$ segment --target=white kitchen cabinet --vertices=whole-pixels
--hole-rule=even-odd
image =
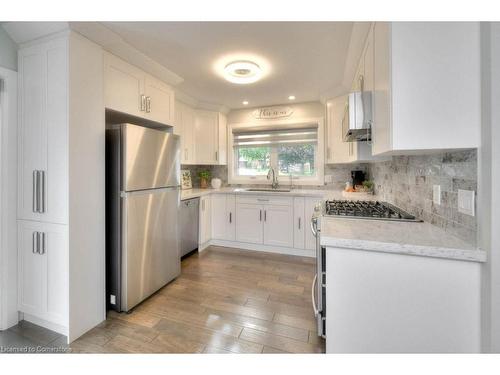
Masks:
[[[218,155],[219,157],[218,144],[219,140],[218,133],[219,124],[218,123],[218,113],[209,111],[196,110],[195,114],[194,137],[194,144],[196,163],[202,165],[211,165],[218,164]]]
[[[305,220],[307,226],[305,232],[305,249],[310,250],[315,250],[316,246],[316,239],[312,233],[310,226],[310,222],[316,205],[321,203],[321,199],[317,197],[305,197]]]
[[[308,223],[305,219],[305,197],[294,197],[293,216],[293,247],[300,249],[305,249],[305,227]]]
[[[393,154],[403,152],[428,152],[432,150],[470,148],[477,148],[480,143],[481,98],[480,85],[480,26],[478,22],[397,22],[389,23],[377,22],[374,26],[374,103],[373,140],[373,154]]]
[[[250,243],[259,244],[263,244],[263,212],[262,205],[249,203],[241,203],[237,201],[236,204],[236,218],[235,216],[236,224],[235,235],[236,241]]]
[[[227,119],[226,115],[222,113],[218,113],[218,152],[217,165],[227,165],[227,159],[228,155],[227,154]]]
[[[144,91],[145,75],[143,71],[138,68],[111,54],[105,53],[105,93],[104,97],[105,101],[105,106],[110,109],[121,112],[140,117],[144,117],[145,113],[145,99]]]
[[[212,194],[212,237],[213,239],[233,241],[235,240],[235,196],[232,194]]]
[[[381,157],[374,157],[372,154],[371,142],[362,141],[360,142],[344,142],[343,121],[346,115],[348,95],[344,95],[327,101],[327,152],[326,159],[327,164],[341,164],[358,162],[381,161]],[[373,28],[371,28],[366,40],[351,87],[351,91],[354,92],[362,90],[367,91],[373,91],[374,83],[373,42]]]
[[[294,243],[294,238],[293,231],[294,233],[293,216],[293,205],[264,205],[263,208],[263,244],[268,245],[287,247],[293,247]]]
[[[194,141],[195,130],[194,127],[194,110],[182,102],[176,101],[175,112],[176,121],[175,122],[174,133],[180,135],[181,151],[181,164],[188,164],[186,165],[196,164],[195,156]]]
[[[175,123],[175,97],[173,89],[168,85],[160,80],[146,73],[140,69],[111,54],[106,53],[104,61],[105,67],[105,106],[110,109],[171,126]]]
[[[145,117],[153,121],[165,124],[171,125],[175,123],[175,98],[173,89],[168,85],[161,81],[149,75],[145,75],[145,85],[144,94],[146,97],[146,113]]]
[[[105,149],[104,76],[103,53],[102,48],[76,33],[67,30],[60,33],[21,45],[18,52],[19,102],[18,161],[18,260],[19,268],[18,291],[18,307],[25,319],[68,336],[68,340],[72,341],[105,319],[105,235],[104,231],[105,191],[104,171]],[[45,251],[33,252],[33,232],[39,233],[38,239],[45,238]]]
[[[201,249],[205,247],[207,243],[212,237],[212,225],[211,202],[212,196],[208,195],[200,198],[199,210],[199,246]]]
[[[68,93],[68,75],[62,73],[68,70],[68,47],[66,39],[57,39],[49,42],[24,48],[19,51],[19,148],[18,152],[19,180],[18,218],[29,220],[35,220],[63,224],[68,222],[68,145],[67,141],[68,133],[67,125],[68,109],[66,104]]]
[[[24,221],[18,220],[19,269],[18,276],[19,280],[18,309],[23,312],[64,327],[68,324],[68,244],[68,229],[67,225],[49,224],[31,221]]]

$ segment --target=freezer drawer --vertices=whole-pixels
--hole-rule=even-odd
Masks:
[[[199,198],[193,198],[181,202],[180,219],[181,247],[180,255],[181,257],[198,248],[199,222]]]
[[[179,188],[165,188],[159,189],[127,193],[122,196],[122,270],[121,311],[127,311],[148,297],[180,274],[179,239],[178,234]]]

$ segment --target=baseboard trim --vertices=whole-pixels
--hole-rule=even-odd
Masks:
[[[206,243],[207,245],[202,249],[204,249],[210,245],[225,247],[231,247],[246,250],[258,251],[262,252],[275,253],[289,255],[308,257],[312,258],[316,256],[314,250],[299,249],[286,247],[282,247],[272,246],[260,244],[255,244],[223,240],[218,240],[212,239]]]
[[[63,335],[68,336],[68,328],[64,326],[54,323],[48,321],[26,313],[24,313],[24,320],[43,327],[56,332]]]

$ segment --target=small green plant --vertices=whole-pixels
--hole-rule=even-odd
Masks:
[[[210,171],[206,170],[205,170],[198,172],[198,175],[200,179],[204,179],[206,180],[210,179],[211,174]]]
[[[374,182],[369,180],[365,180],[367,181],[363,181],[363,186],[368,190],[372,190],[374,186]]]

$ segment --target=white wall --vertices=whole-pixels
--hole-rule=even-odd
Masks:
[[[0,67],[2,67],[16,71],[17,71],[17,46],[2,27],[0,25]]]
[[[482,23],[481,28],[482,54],[482,115],[481,146],[478,153],[479,165],[478,188],[478,214],[479,246],[488,252],[488,262],[483,266],[482,314],[482,341],[483,351],[500,353],[500,231],[500,192],[498,188],[500,184],[500,48],[500,23],[494,23]]]
[[[17,214],[17,72],[0,67],[0,198],[0,330],[9,328],[17,323],[17,226],[16,222]]]

